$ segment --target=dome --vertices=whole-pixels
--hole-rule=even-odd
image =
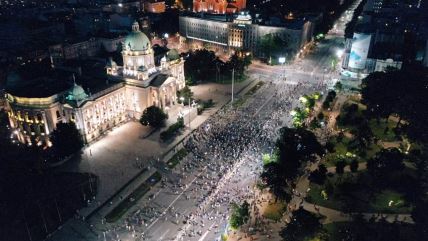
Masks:
[[[180,55],[178,51],[176,50],[178,49],[172,49],[168,51],[167,54],[167,59],[170,61],[180,59]]]
[[[71,89],[67,92],[67,96],[66,99],[72,101],[81,101],[87,98],[88,96],[85,92],[83,88],[75,83]]]
[[[110,57],[107,62],[106,65],[106,67],[111,67],[112,68],[117,67],[117,63]]]
[[[139,26],[137,22],[134,22],[133,26],[132,27],[132,32],[128,34],[126,38],[125,37],[124,45],[127,50],[136,51],[146,51],[151,48],[151,44],[149,38],[142,32],[139,30]]]

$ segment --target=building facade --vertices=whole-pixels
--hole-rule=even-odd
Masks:
[[[239,12],[241,10],[246,8],[246,0],[230,0],[232,1],[224,0],[193,0],[193,11],[196,12],[208,12],[220,14],[231,13]]]
[[[218,49],[225,51],[240,49],[244,49],[253,52],[253,54],[258,55],[258,44],[263,36],[270,34],[278,36],[283,39],[286,39],[288,44],[287,48],[287,52],[297,52],[303,46],[312,39],[314,25],[309,21],[303,21],[293,26],[274,26],[254,24],[250,15],[246,12],[242,12],[232,19],[227,19],[227,16],[213,16],[205,18],[204,17],[182,16],[179,17],[179,33],[192,48],[198,48],[197,44],[206,44]]]
[[[33,97],[18,96],[11,92],[6,92],[10,126],[14,129],[12,138],[16,138],[21,142],[30,145],[50,145],[49,135],[56,127],[57,123],[64,122],[74,122],[87,143],[99,137],[105,131],[122,122],[133,119],[138,119],[147,107],[154,105],[166,110],[177,103],[176,92],[185,86],[184,71],[184,63],[176,50],[170,50],[162,60],[160,66],[155,66],[153,52],[150,41],[146,35],[139,30],[138,22],[132,25],[132,32],[124,39],[122,55],[124,66],[119,66],[110,59],[107,64],[106,68],[108,79],[111,84],[106,88],[92,94],[85,91],[83,87],[75,83],[67,90],[49,96]]]

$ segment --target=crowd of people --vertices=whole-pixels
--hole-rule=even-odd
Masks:
[[[253,204],[255,195],[253,187],[262,169],[261,154],[272,152],[279,128],[292,123],[290,111],[299,105],[298,97],[318,91],[325,87],[319,82],[305,82],[301,81],[289,82],[283,79],[268,80],[241,106],[230,105],[221,109],[208,120],[194,131],[184,142],[184,147],[189,153],[173,171],[178,178],[174,180],[167,178],[162,179],[163,188],[159,191],[177,196],[175,200],[184,200],[191,204],[189,208],[181,208],[171,204],[166,204],[156,201],[157,196],[151,195],[149,201],[144,203],[139,209],[128,216],[125,221],[120,223],[103,233],[103,239],[108,240],[116,240],[123,235],[130,235],[135,239],[150,240],[150,230],[155,222],[171,222],[177,225],[178,234],[168,238],[164,236],[164,240],[185,240],[198,239],[205,231],[214,229],[214,233],[218,234],[223,232],[228,222],[231,203],[241,203],[246,200]]]

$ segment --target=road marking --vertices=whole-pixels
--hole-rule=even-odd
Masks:
[[[171,207],[182,195],[191,185],[194,182],[206,168],[204,168],[204,170],[203,170],[197,175],[195,177],[190,183],[188,183],[187,187],[176,197],[162,213],[165,213],[166,216],[166,213]],[[158,217],[147,227],[146,232],[161,218],[159,217]]]
[[[203,241],[207,235],[208,235],[209,231],[206,231],[201,237],[198,241]]]
[[[158,240],[161,241],[162,241],[162,240],[166,233],[167,234],[168,233],[170,229],[167,229],[159,238]]]

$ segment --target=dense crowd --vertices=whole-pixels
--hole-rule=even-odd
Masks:
[[[321,83],[311,83],[301,81],[294,83],[280,79],[273,81],[266,81],[255,94],[239,107],[230,105],[220,110],[191,134],[184,142],[184,147],[189,153],[173,172],[178,176],[177,182],[166,178],[162,181],[164,185],[162,191],[171,193],[179,198],[183,198],[196,206],[187,210],[175,210],[173,205],[165,205],[154,202],[148,202],[138,210],[132,214],[123,222],[103,233],[105,240],[117,240],[120,234],[127,233],[133,237],[143,240],[150,239],[149,234],[145,234],[146,230],[151,227],[151,223],[169,221],[182,227],[174,240],[190,240],[192,236],[202,235],[202,230],[207,229],[206,225],[210,225],[209,230],[214,229],[220,233],[225,227],[229,214],[230,202],[241,203],[247,199],[251,204],[254,200],[253,185],[262,170],[261,155],[265,153],[272,153],[279,127],[291,125],[290,111],[298,105],[300,96],[318,91],[325,87]]]

